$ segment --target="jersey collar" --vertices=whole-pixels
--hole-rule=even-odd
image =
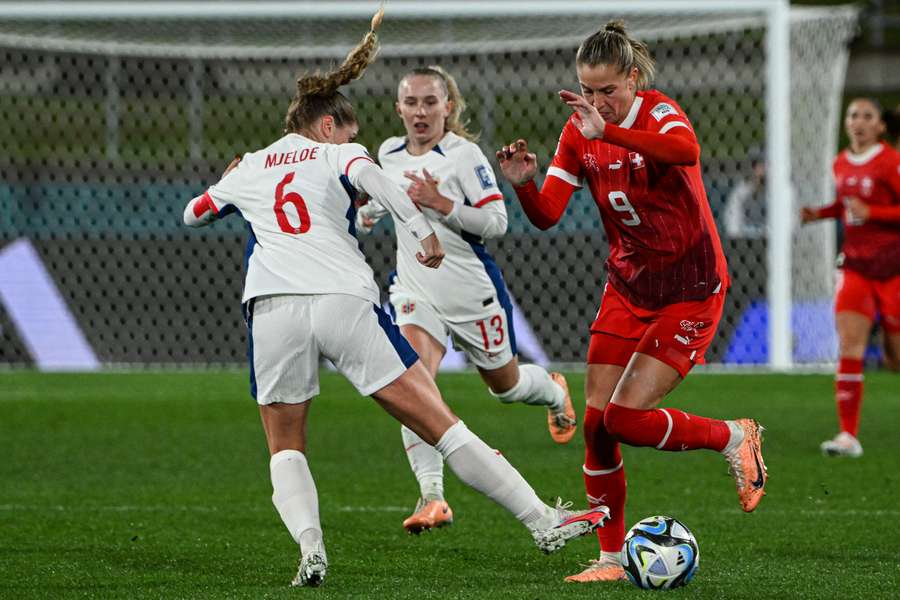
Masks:
[[[883,149],[883,144],[879,142],[869,149],[859,154],[854,154],[848,149],[846,153],[847,160],[852,164],[857,166],[865,164],[879,154]]]
[[[634,123],[638,115],[643,99],[641,95],[636,95],[630,110],[626,117],[619,125],[620,128],[629,129]]]

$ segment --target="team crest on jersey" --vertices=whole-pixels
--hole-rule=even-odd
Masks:
[[[598,162],[595,156],[588,153],[583,155],[582,160],[584,165],[586,169],[596,172],[600,172],[600,167]]]
[[[641,169],[645,167],[645,161],[642,155],[638,153],[634,152],[630,152],[628,156],[633,170]]]
[[[671,105],[667,103],[660,103],[653,108],[650,113],[655,119],[658,122],[667,116],[672,115],[676,115],[678,114],[675,108]]]
[[[401,305],[401,314],[411,314],[415,309],[415,302],[407,302]]]
[[[494,186],[493,182],[487,167],[484,165],[480,165],[475,168],[476,177],[477,176],[481,186],[485,190],[486,190]]]
[[[861,194],[867,197],[871,195],[873,186],[873,181],[870,177],[866,176],[862,178],[860,184],[861,190]]]

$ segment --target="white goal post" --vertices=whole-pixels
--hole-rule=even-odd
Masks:
[[[856,8],[792,8],[787,0],[710,0],[550,1],[546,0],[438,1],[389,0],[386,4],[386,22],[409,22],[409,39],[386,42],[381,54],[387,57],[440,56],[445,53],[469,54],[553,50],[576,47],[584,33],[557,29],[518,38],[510,31],[495,40],[477,32],[452,37],[452,33],[466,30],[446,26],[447,37],[439,38],[440,26],[418,37],[415,30],[423,23],[536,21],[547,19],[555,23],[589,17],[622,15],[646,19],[641,30],[651,40],[683,42],[689,55],[691,36],[701,40],[724,31],[762,31],[762,74],[747,73],[722,77],[747,77],[747,89],[765,88],[759,99],[764,103],[764,149],[766,177],[765,291],[768,365],[775,369],[790,369],[795,361],[793,304],[813,287],[817,298],[830,283],[830,255],[834,252],[834,234],[817,228],[814,240],[796,229],[797,202],[825,201],[821,194],[828,171],[821,171],[834,147],[841,86],[846,65],[846,42],[855,27]],[[173,42],[160,35],[147,38],[113,33],[117,22],[128,23],[131,32],[143,22],[164,30],[168,24],[266,22],[285,19],[326,27],[343,19],[359,21],[370,18],[380,3],[374,1],[79,2],[0,3],[0,46],[23,51],[118,57],[185,59],[200,76],[203,62],[230,57],[237,61],[273,61],[314,56],[332,60],[346,54],[348,38],[330,39],[310,34],[308,40],[292,40],[284,31],[271,40],[228,43],[228,37],[207,43]],[[822,111],[813,125],[792,123],[793,92],[799,76],[791,67],[797,60],[797,48],[792,55],[792,31],[829,18],[836,24],[834,59],[820,75],[828,80],[820,86],[828,96],[809,101]],[[189,112],[201,121],[190,121],[191,157],[203,156],[203,105],[196,103]],[[810,142],[816,146],[799,179],[791,167],[799,163],[795,154]],[[108,138],[118,137],[109,127],[118,127],[117,103],[106,103]],[[111,60],[107,80],[110,86],[119,86],[118,62]],[[816,183],[816,193],[795,200],[799,186],[806,191],[810,180]],[[798,130],[820,128],[813,141],[798,138]],[[195,79],[189,82],[192,97],[202,104],[202,91]],[[713,52],[697,58],[706,67],[718,64]],[[111,29],[95,36],[91,23],[108,23]],[[798,282],[798,255],[804,262],[799,274],[815,283]],[[120,159],[117,145],[106,153],[110,161]],[[488,107],[481,110],[489,123],[498,121]],[[729,144],[727,131],[721,131],[723,148]],[[471,84],[469,96],[477,96],[479,87]],[[684,107],[693,119],[690,102]],[[695,21],[687,17],[704,15]]]

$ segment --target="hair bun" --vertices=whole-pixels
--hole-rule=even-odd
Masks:
[[[623,20],[613,20],[606,23],[603,30],[618,33],[624,35],[626,34],[625,23]]]

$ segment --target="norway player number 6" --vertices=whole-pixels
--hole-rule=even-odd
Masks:
[[[641,224],[641,220],[629,201],[625,193],[620,191],[612,191],[608,193],[608,198],[612,207],[615,211],[629,213],[632,217],[629,219],[623,219],[622,223],[629,226],[636,226]]]
[[[282,179],[276,187],[275,194],[275,201],[274,210],[279,227],[283,232],[293,234],[302,234],[307,232],[311,225],[310,216],[305,202],[300,194],[296,192],[291,192],[285,193],[284,187],[293,181],[294,176],[294,172],[290,172]],[[294,205],[300,220],[299,227],[293,227],[284,211],[284,205],[289,203]]]

